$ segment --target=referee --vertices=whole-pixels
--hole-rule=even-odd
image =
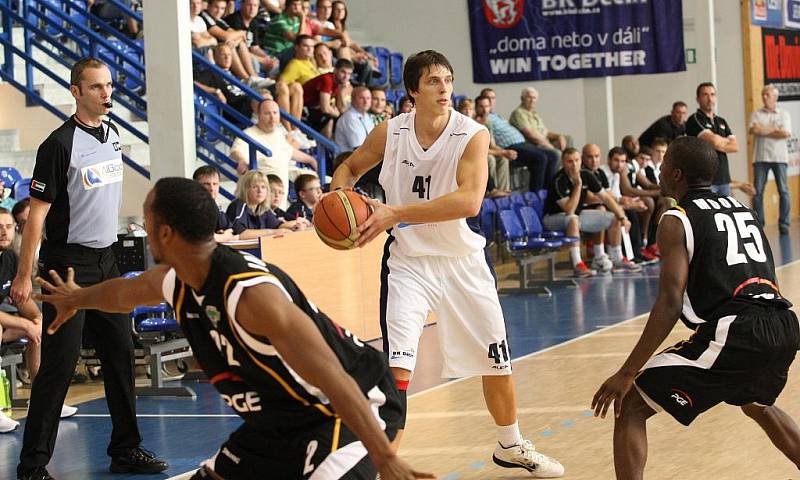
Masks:
[[[123,166],[117,127],[101,119],[111,109],[112,79],[107,65],[94,58],[86,58],[76,62],[71,71],[70,91],[77,102],[76,113],[50,135],[39,147],[30,187],[31,203],[17,271],[11,290],[11,297],[18,305],[29,298],[32,289],[31,276],[36,247],[43,235],[38,267],[40,273],[53,270],[65,274],[68,267],[74,268],[76,282],[85,287],[119,275],[111,245],[115,242],[122,194]],[[106,398],[113,426],[107,453],[111,458],[111,472],[157,473],[167,469],[167,463],[140,447],[141,439],[136,417],[134,386],[134,349],[127,316],[91,310],[76,311],[72,321],[53,335],[43,335],[40,370],[33,383],[18,470],[18,480],[52,480],[46,469],[53,453],[58,429],[60,409],[79,355],[84,327],[94,344],[103,369]],[[55,319],[55,310],[46,302],[43,306],[43,329]]]

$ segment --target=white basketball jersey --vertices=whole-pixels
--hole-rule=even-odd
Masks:
[[[404,205],[424,203],[457,190],[456,174],[458,163],[470,139],[485,127],[452,109],[447,126],[431,147],[424,151],[419,144],[415,132],[415,112],[402,114],[388,121],[387,137],[383,163],[379,179],[381,186],[385,189],[387,205]],[[392,234],[396,239],[400,252],[409,256],[426,256],[430,255],[454,257],[466,256],[485,247],[485,238],[469,229],[465,218],[455,220],[422,224],[399,224],[393,228]]]

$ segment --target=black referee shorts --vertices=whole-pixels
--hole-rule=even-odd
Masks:
[[[701,324],[690,338],[668,348],[652,358],[635,379],[635,386],[649,406],[657,411],[665,410],[681,423],[688,426],[697,416],[721,402],[739,406],[755,403],[766,406],[772,405],[785,386],[789,368],[800,345],[800,327],[793,311],[754,306],[739,314],[720,318],[716,323]]]

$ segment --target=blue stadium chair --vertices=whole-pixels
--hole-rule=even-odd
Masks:
[[[487,242],[493,242],[495,238],[496,224],[496,216],[497,212],[496,205],[491,199],[485,198],[482,202],[481,209],[479,214],[480,220],[480,226],[481,234],[486,238]]]
[[[30,186],[32,179],[30,178],[26,178],[20,180],[13,185],[13,191],[12,195],[16,201],[20,201],[30,196]]]
[[[545,202],[547,198],[548,194],[548,190],[546,189],[542,189],[537,192],[537,193],[542,202]]]
[[[390,52],[390,83],[394,86],[403,85],[403,63],[404,61],[402,53],[398,52]]]
[[[513,193],[508,197],[513,207],[514,206],[525,206],[526,204],[524,198],[521,194],[514,192],[516,193]]]
[[[453,108],[456,109],[461,101],[466,99],[469,98],[465,95],[459,95],[453,94],[451,98],[451,103]]]
[[[371,88],[379,88],[387,86],[389,84],[390,64],[390,52],[386,47],[366,47],[364,48],[378,59],[378,71],[381,75],[377,77],[373,76],[373,78],[368,81],[368,86]]]
[[[498,211],[509,210],[511,209],[511,202],[509,197],[499,197],[494,199]]]

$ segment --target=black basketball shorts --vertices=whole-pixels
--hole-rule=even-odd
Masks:
[[[691,337],[655,355],[644,367],[635,380],[635,386],[647,404],[656,411],[665,410],[681,423],[688,426],[697,416],[721,402],[741,406],[753,403],[766,406],[772,405],[786,384],[788,371],[800,344],[800,329],[797,318],[792,311],[755,306],[737,315],[722,317],[715,323],[700,324]]]

